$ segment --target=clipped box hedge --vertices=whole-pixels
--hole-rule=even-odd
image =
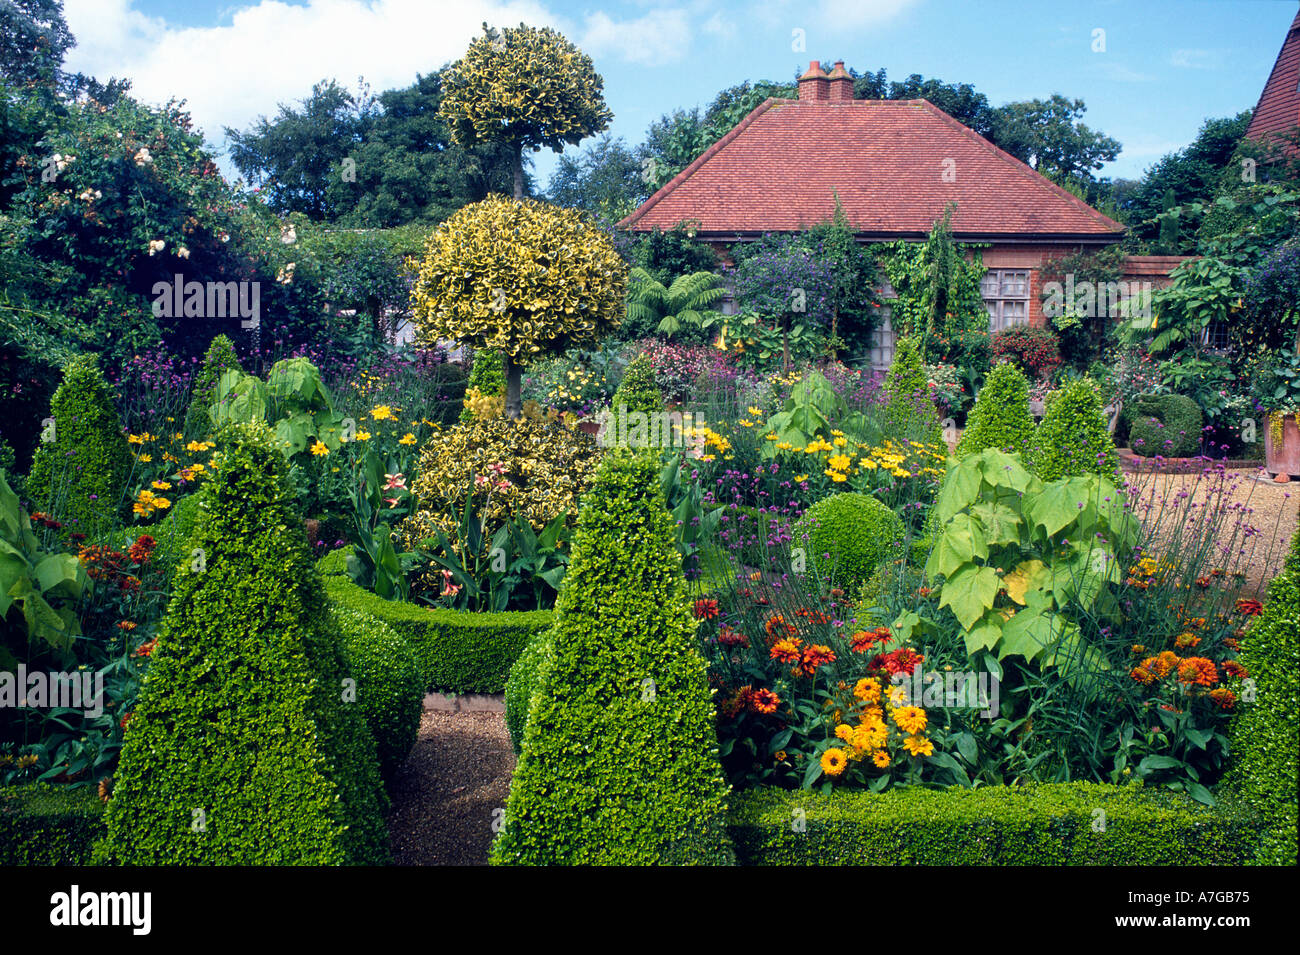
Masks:
[[[0,788],[0,866],[30,865],[41,866],[71,865],[82,866],[89,864],[93,845],[107,832],[104,817],[105,807],[93,787],[73,788],[38,783]]]
[[[355,610],[374,616],[400,633],[416,656],[424,690],[454,693],[498,693],[504,690],[510,669],[532,636],[551,627],[552,611],[478,613],[430,608],[410,603],[389,601],[355,584],[345,573],[347,551],[340,548],[317,562],[330,602],[339,608]]]
[[[831,794],[763,788],[733,794],[728,828],[740,863],[752,865],[1240,865],[1251,861],[1262,822],[1240,807],[1222,802],[1213,810],[1169,791],[1078,782],[1071,783],[941,790],[907,789],[881,793],[842,790]]]

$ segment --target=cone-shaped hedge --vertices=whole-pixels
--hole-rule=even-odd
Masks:
[[[78,530],[92,537],[110,527],[120,503],[130,467],[130,453],[120,420],[94,354],[82,354],[65,365],[63,381],[51,401],[50,415],[53,419],[53,441],[43,440],[37,449],[25,490],[33,507],[78,522]]]
[[[222,376],[228,371],[242,371],[231,340],[226,335],[217,335],[211,342],[193,385],[191,402],[188,408],[185,423],[185,434],[195,438],[203,438],[212,432],[212,423],[207,410],[216,399],[218,385]]]
[[[1028,383],[1024,375],[1013,363],[1003,363],[993,368],[980,391],[975,404],[968,417],[965,430],[954,451],[959,458],[991,448],[1013,453],[1025,453],[1034,435],[1035,425],[1028,406]]]
[[[1095,473],[1119,481],[1116,450],[1104,417],[1101,403],[1094,384],[1085,377],[1072,382],[1053,397],[1035,434],[1031,451],[1033,469],[1043,481],[1052,481],[1064,477]]]
[[[495,864],[721,864],[733,860],[725,826],[727,786],[718,757],[711,695],[695,635],[696,627],[653,457],[621,449],[606,456],[593,487],[583,500],[569,570],[557,604],[551,651],[529,709],[522,754],[515,771],[502,829],[491,855]]]
[[[611,410],[617,414],[622,406],[626,406],[627,414],[641,412],[647,414],[655,414],[664,410],[663,398],[655,381],[653,368],[648,357],[641,354],[626,367],[622,380],[611,400]]]
[[[130,718],[107,816],[108,833],[97,849],[97,861],[133,864],[309,864],[384,863],[387,857],[383,794],[373,743],[359,706],[345,701],[350,667],[331,620],[287,481],[285,460],[264,424],[235,425],[224,431],[212,476],[199,492],[199,515],[187,546],[193,562],[181,565],[136,709]]]
[[[886,376],[884,390],[887,401],[885,412],[885,433],[896,439],[940,440],[941,423],[930,396],[920,340],[906,336],[898,339],[891,364]]]

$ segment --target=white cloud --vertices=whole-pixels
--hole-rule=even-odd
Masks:
[[[1150,82],[1156,77],[1136,70],[1110,59],[1099,58],[1088,66],[1091,71],[1099,74],[1104,78],[1115,82],[1130,83]]]
[[[1175,67],[1193,69],[1220,69],[1223,64],[1223,55],[1219,51],[1204,49],[1181,49],[1173,51],[1169,59],[1170,64]]]
[[[687,13],[682,9],[653,10],[637,19],[616,22],[603,12],[587,15],[585,31],[577,42],[579,47],[594,57],[604,54],[615,55],[629,62],[649,66],[655,66],[681,61],[689,51],[692,35],[692,27]]]

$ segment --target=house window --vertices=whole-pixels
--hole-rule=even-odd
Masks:
[[[996,332],[1017,324],[1025,324],[1029,319],[1029,270],[988,270],[981,280],[981,293],[989,312],[991,331]]]
[[[895,348],[896,336],[891,324],[891,307],[885,304],[879,310],[879,320],[871,335],[870,361],[872,369],[876,371],[887,371],[892,363]]]
[[[1226,322],[1219,320],[1211,320],[1202,332],[1202,344],[1204,348],[1212,352],[1227,352],[1231,346],[1229,335],[1229,327]]]

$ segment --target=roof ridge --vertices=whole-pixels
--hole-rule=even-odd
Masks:
[[[1068,200],[1079,209],[1091,215],[1094,219],[1107,224],[1115,231],[1125,231],[1125,226],[1100,212],[1085,201],[1074,195],[1049,179],[1026,163],[996,145],[929,101],[922,99],[888,101],[919,105],[928,108],[940,119],[963,133],[999,158],[1018,168],[1021,172],[1029,174],[1030,180],[1040,187],[1047,187],[1059,196]]]
[[[1300,11],[1297,11],[1285,37],[1263,86],[1252,113],[1251,121],[1245,134],[1249,136],[1250,126],[1254,126],[1256,118],[1260,116],[1260,108],[1263,104],[1265,97],[1277,74],[1288,45],[1292,43],[1295,34],[1300,25]],[[1268,133],[1261,131],[1260,139],[1261,143],[1268,137]],[[1292,99],[1294,103],[1294,93]]]
[[[627,227],[642,217],[673,191],[699,167],[711,158],[752,124],[757,117],[768,110],[774,104],[790,101],[769,96],[722,137],[711,145],[675,176],[661,187],[636,209],[626,217],[617,223],[618,227]]]

